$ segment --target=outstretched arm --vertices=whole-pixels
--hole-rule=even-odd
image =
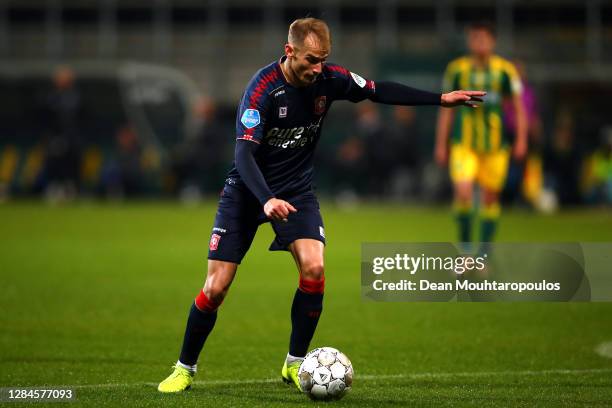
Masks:
[[[388,81],[376,81],[375,92],[370,98],[373,102],[396,105],[439,105],[447,107],[462,106],[460,105],[476,106],[475,103],[482,102],[482,97],[487,93],[480,91],[466,91],[460,90],[442,94],[421,90],[397,83]]]

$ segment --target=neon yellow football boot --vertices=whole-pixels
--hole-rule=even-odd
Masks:
[[[282,379],[285,383],[289,384],[294,383],[299,391],[302,391],[301,388],[298,375],[298,371],[301,364],[302,360],[298,360],[288,364],[286,360],[283,366],[281,373]]]
[[[164,393],[177,393],[188,390],[191,386],[193,382],[194,374],[190,371],[182,367],[175,365],[174,370],[171,375],[161,382],[158,387],[158,391]]]

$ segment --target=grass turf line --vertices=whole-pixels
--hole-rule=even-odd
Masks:
[[[240,270],[201,358],[197,384],[191,392],[180,396],[158,395],[152,385],[165,377],[177,357],[189,305],[204,281],[206,252],[214,210],[213,204],[187,209],[174,204],[135,204],[118,205],[81,204],[59,208],[35,204],[1,205],[0,270],[4,290],[0,302],[0,386],[31,386],[47,384],[142,384],[125,388],[78,389],[78,405],[198,406],[202,404],[263,406],[314,405],[281,383],[226,384],[213,381],[277,378],[288,343],[290,302],[298,278],[289,255],[266,251],[273,236],[269,227],[263,225]],[[327,234],[325,309],[312,346],[332,345],[346,352],[354,363],[357,379],[360,373],[381,377],[357,383],[352,394],[336,404],[356,406],[533,406],[598,406],[612,400],[610,373],[597,371],[572,374],[413,377],[419,373],[509,372],[610,369],[612,361],[593,352],[596,345],[612,340],[610,304],[362,304],[360,297],[359,253],[361,241],[446,241],[456,236],[452,219],[446,208],[409,208],[395,205],[369,206],[346,212],[323,203],[322,208]],[[611,241],[612,217],[606,211],[574,211],[547,217],[517,211],[502,216],[499,240],[566,241]]]

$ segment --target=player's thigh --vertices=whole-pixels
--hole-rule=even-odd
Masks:
[[[238,265],[237,263],[215,260],[208,260],[208,271],[203,290],[207,297],[216,301],[221,301],[226,295],[232,283],[237,271]]]
[[[208,259],[233,263],[240,264],[244,256],[250,247],[258,227],[258,214],[261,212],[259,203],[253,200],[251,196],[231,186],[226,186],[219,203],[209,243]]]
[[[505,149],[485,154],[481,157],[478,175],[478,182],[484,191],[494,192],[498,193],[502,190],[505,183],[508,171],[509,159],[510,154],[508,150]]]
[[[318,241],[325,245],[325,234],[323,222],[318,202],[316,198],[313,194],[309,193],[294,199],[287,199],[298,211],[289,215],[286,222],[280,221],[270,221],[276,236],[269,250],[290,250],[289,246],[294,242],[301,239],[309,239]]]
[[[475,180],[479,165],[477,156],[473,150],[461,145],[453,145],[450,150],[449,167],[450,176],[453,184],[460,184],[473,183]]]
[[[498,190],[492,190],[487,188],[483,188],[482,191],[481,199],[482,205],[483,203],[485,207],[494,204],[498,203],[500,199],[500,191]]]
[[[301,276],[305,279],[316,280],[321,280],[324,275],[324,243],[318,240],[305,238],[303,239],[297,239],[289,245],[289,250],[293,256]]]

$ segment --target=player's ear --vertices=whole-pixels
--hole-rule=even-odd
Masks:
[[[285,45],[285,53],[287,57],[294,57],[295,55],[295,51],[294,47],[290,44],[288,43],[286,44]]]

